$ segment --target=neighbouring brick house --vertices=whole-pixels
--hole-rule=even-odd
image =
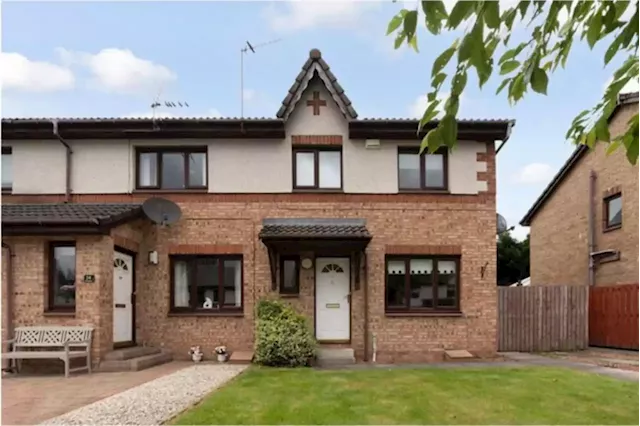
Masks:
[[[117,345],[134,344],[168,348],[177,358],[185,358],[190,345],[201,345],[208,357],[216,345],[225,344],[232,350],[252,350],[254,341],[254,309],[257,299],[267,296],[284,298],[309,317],[319,342],[354,348],[357,360],[371,360],[374,343],[378,362],[442,359],[444,349],[465,349],[482,356],[496,352],[496,218],[495,141],[508,139],[513,122],[506,120],[460,120],[456,150],[419,157],[416,119],[360,119],[319,51],[313,49],[274,119],[61,119],[54,123],[45,119],[3,119],[3,297],[10,309],[3,325],[85,324],[94,326],[94,359],[99,361]],[[179,222],[169,226],[158,226],[145,217],[139,204],[151,197],[162,197],[178,204],[183,212]]]

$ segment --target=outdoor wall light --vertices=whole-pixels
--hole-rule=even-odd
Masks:
[[[301,262],[301,267],[304,269],[311,269],[313,265],[313,261],[309,258],[303,258]]]
[[[159,264],[158,263],[158,252],[156,251],[150,251],[149,254],[149,263],[155,265]]]

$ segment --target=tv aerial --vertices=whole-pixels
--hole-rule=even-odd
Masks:
[[[258,44],[252,44],[248,41],[246,41],[246,45],[240,49],[240,73],[241,71],[240,80],[240,117],[242,121],[244,114],[244,58],[245,54],[252,53],[256,53],[256,49],[262,48],[262,47],[280,42],[282,40],[281,38]]]
[[[154,223],[163,227],[176,223],[180,218],[182,213],[180,207],[175,203],[166,199],[157,197],[153,197],[148,199],[143,203],[142,208],[145,215]]]
[[[163,88],[161,87],[151,105],[152,113],[152,118],[155,129],[156,127],[156,119],[161,118],[157,116],[157,110],[160,108],[176,109],[189,108],[188,102],[182,100],[178,101],[165,99],[161,99]]]

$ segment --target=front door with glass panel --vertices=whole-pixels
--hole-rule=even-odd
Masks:
[[[120,345],[134,342],[133,329],[134,325],[133,320],[133,256],[116,251],[114,252],[113,293],[113,299],[114,303],[113,312],[113,340],[115,345]]]
[[[317,258],[316,263],[316,338],[320,341],[350,341],[350,274],[348,258]]]

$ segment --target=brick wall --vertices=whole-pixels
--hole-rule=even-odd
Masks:
[[[586,285],[588,281],[588,212],[589,174],[592,169],[597,173],[594,203],[595,207],[595,238],[596,250],[615,249],[621,252],[621,260],[599,264],[596,270],[596,285],[608,285],[638,282],[638,166],[630,166],[622,148],[607,157],[605,144],[599,144],[595,150],[584,155],[556,189],[554,193],[533,219],[531,226],[531,277],[533,285]],[[619,187],[622,192],[623,210],[623,228],[603,233],[602,217],[604,196],[614,187]],[[615,136],[624,130],[630,117],[638,111],[638,104],[623,106],[610,123],[610,133]]]

